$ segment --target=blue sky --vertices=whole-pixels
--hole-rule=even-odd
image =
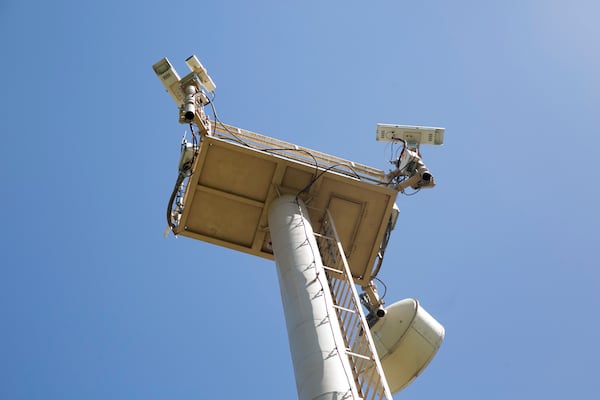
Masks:
[[[594,1],[436,1],[316,2],[235,1],[166,3],[133,1],[84,3],[75,1],[33,2],[6,0],[0,3],[2,100],[1,194],[4,222],[0,276],[0,399],[74,399],[297,398],[274,263],[185,238],[163,238],[165,208],[176,177],[180,140],[186,127],[178,124],[176,107],[152,71],[152,64],[166,55],[182,73],[186,57],[196,53],[217,85],[215,104],[223,122],[385,170],[385,145],[374,141],[377,122],[446,127],[445,146],[421,148],[425,161],[436,178],[436,188],[398,199],[401,214],[379,277],[387,284],[386,303],[413,296],[446,327],[446,341],[425,373],[394,399],[460,398],[464,399],[591,398],[598,392],[597,361],[600,355],[599,195],[593,172],[599,159],[600,83],[599,5]]]

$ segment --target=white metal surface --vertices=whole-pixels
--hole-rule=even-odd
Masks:
[[[443,144],[445,129],[440,127],[410,126],[406,125],[384,124],[377,124],[376,133],[376,140],[379,141],[390,142],[390,141],[402,139],[409,143],[439,145]]]
[[[348,357],[346,356],[344,342],[317,244],[313,232],[306,207],[296,196],[286,195],[274,200],[270,207],[268,217],[275,259],[277,266],[280,288],[299,400],[323,400],[360,399]]]

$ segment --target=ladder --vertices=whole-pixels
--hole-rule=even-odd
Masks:
[[[349,357],[354,379],[360,395],[364,400],[376,400],[380,399],[393,400],[372,338],[354,281],[330,212],[326,209],[319,234],[315,231],[315,236],[326,273],[336,312],[345,342],[345,353]]]

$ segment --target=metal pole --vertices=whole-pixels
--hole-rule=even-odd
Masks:
[[[269,209],[269,224],[274,256],[276,262],[294,372],[299,400],[326,400],[359,399],[348,357],[345,352],[345,345],[318,249],[306,208],[302,201],[291,195],[285,195],[273,201]]]

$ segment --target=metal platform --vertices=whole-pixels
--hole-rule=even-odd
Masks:
[[[269,203],[280,194],[296,194],[308,205],[313,228],[318,231],[327,209],[331,212],[355,282],[361,285],[370,283],[374,264],[391,214],[397,191],[387,186],[383,171],[234,127],[213,123],[209,133],[203,132],[199,145],[199,152],[193,164],[191,176],[186,183],[181,219],[172,231],[176,234],[204,241],[273,260],[267,217]]]

